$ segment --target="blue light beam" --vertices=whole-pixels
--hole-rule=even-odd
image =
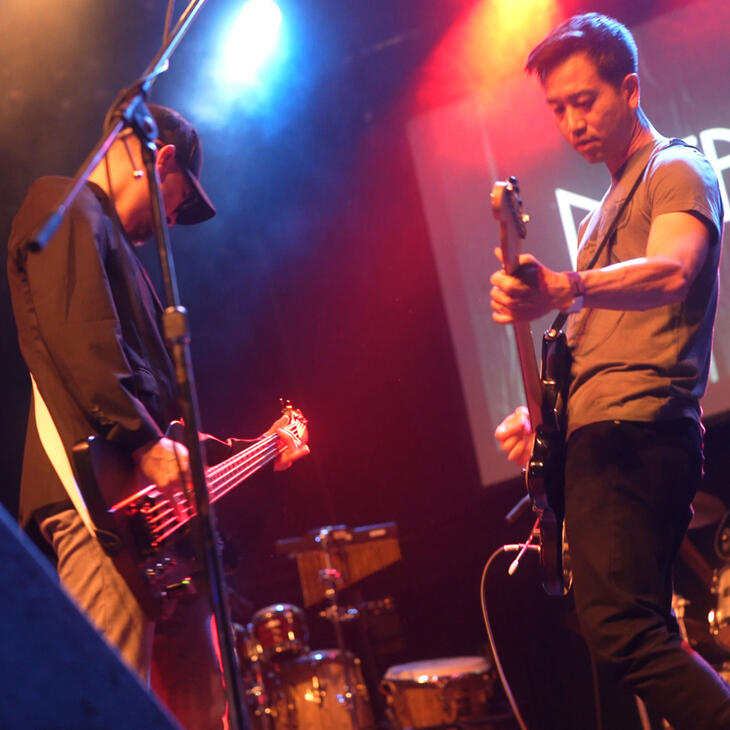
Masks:
[[[245,85],[254,85],[260,82],[259,73],[277,49],[282,19],[281,10],[273,0],[248,0],[243,6],[228,32],[225,49],[225,74],[230,82]]]

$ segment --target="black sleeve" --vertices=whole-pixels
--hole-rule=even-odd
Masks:
[[[59,229],[42,252],[25,252],[25,243],[44,214],[57,199],[56,192],[36,183],[15,219],[9,246],[9,276],[22,353],[52,413],[56,390],[62,389],[69,395],[97,432],[131,450],[160,437],[161,430],[136,395],[135,380],[123,349],[120,324],[104,266],[112,223],[105,215],[98,201],[88,189],[83,191],[64,219]]]

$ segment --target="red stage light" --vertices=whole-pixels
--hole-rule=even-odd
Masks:
[[[417,104],[421,111],[459,97],[476,94],[488,97],[497,92],[501,84],[512,76],[521,74],[526,57],[530,50],[562,17],[559,0],[522,0],[518,3],[508,0],[480,0],[466,11],[448,31],[425,65],[420,76],[417,92]]]

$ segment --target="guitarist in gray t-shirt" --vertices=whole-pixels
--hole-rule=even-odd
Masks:
[[[612,182],[600,205],[581,225],[577,272],[554,272],[527,254],[520,257],[520,265],[531,272],[528,277],[498,271],[491,277],[493,318],[500,323],[530,321],[555,310],[570,314],[565,329],[571,360],[567,389],[564,466],[564,512],[579,623],[590,649],[658,717],[665,717],[676,730],[730,728],[730,689],[704,660],[684,648],[671,609],[672,563],[689,522],[692,502],[702,474],[702,431],[699,402],[707,382],[713,326],[717,302],[723,211],[717,178],[699,151],[681,144],[672,145],[655,130],[640,107],[637,48],[629,31],[615,20],[591,12],[568,19],[552,31],[530,54],[526,69],[538,76],[561,133],[586,162],[606,164]],[[524,466],[529,462],[534,440],[526,408],[519,408],[499,425],[495,435],[510,459]]]

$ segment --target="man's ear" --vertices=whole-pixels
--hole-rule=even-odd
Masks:
[[[157,153],[156,162],[156,167],[161,180],[171,171],[176,162],[175,154],[176,150],[175,146],[171,144],[167,144],[160,148]]]
[[[640,85],[638,75],[635,73],[631,73],[624,77],[621,86],[622,91],[626,94],[627,101],[632,109],[638,109],[640,102]]]

